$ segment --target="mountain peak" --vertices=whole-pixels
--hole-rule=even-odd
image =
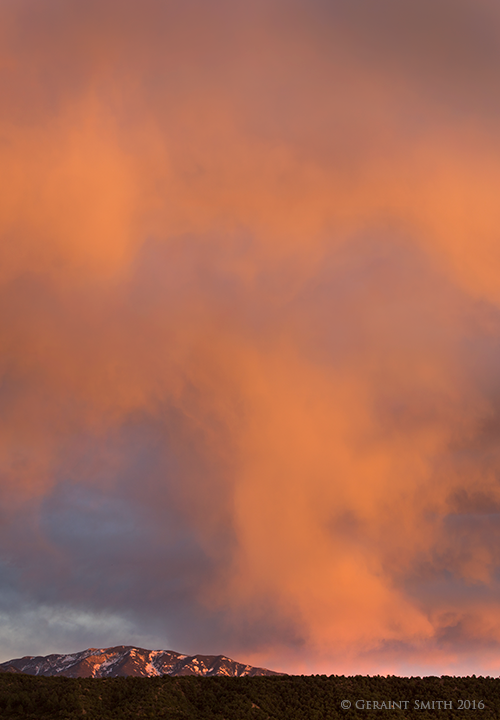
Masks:
[[[130,646],[121,645],[108,648],[90,648],[80,652],[68,654],[53,654],[46,656],[29,656],[0,663],[0,672],[21,672],[29,675],[103,678],[125,676],[150,677],[155,676],[182,676],[186,675],[244,677],[244,676],[279,675],[279,673],[237,662],[222,655],[186,655],[168,650],[151,650]]]

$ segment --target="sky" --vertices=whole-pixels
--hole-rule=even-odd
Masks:
[[[500,96],[500,5],[495,0],[9,0],[0,0],[0,659],[123,644],[188,653],[223,654],[248,663],[290,673],[435,675],[500,674]]]

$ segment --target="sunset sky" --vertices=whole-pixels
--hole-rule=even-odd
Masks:
[[[500,674],[500,5],[496,0],[0,0],[0,659],[122,644],[189,653],[225,654],[237,660],[292,673]]]

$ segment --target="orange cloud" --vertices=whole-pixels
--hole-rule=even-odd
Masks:
[[[0,91],[6,112],[0,122],[1,390],[0,489],[4,503],[3,557],[19,570],[17,590],[27,603],[115,613],[177,648],[230,653],[291,671],[403,671],[416,668],[466,671],[471,648],[478,648],[476,672],[498,667],[487,642],[498,644],[497,470],[499,296],[497,108],[481,78],[498,49],[499,16],[492,3],[410,3],[406,11],[390,0],[380,3],[381,24],[365,20],[366,3],[262,3],[132,2],[46,2],[43,8],[28,0],[1,6],[4,32]],[[461,47],[476,60],[462,83]],[[30,527],[20,542],[18,524]]]

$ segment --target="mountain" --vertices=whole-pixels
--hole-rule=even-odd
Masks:
[[[192,675],[205,676],[228,676],[233,677],[273,675],[281,674],[262,668],[254,667],[237,662],[221,655],[198,655],[188,656],[171,651],[157,650],[153,651],[131,646],[118,646],[104,649],[91,648],[81,652],[70,654],[54,654],[46,656],[29,656],[0,663],[0,672],[21,672],[29,675],[103,678],[123,676],[136,676],[145,677],[169,675],[174,676]]]

